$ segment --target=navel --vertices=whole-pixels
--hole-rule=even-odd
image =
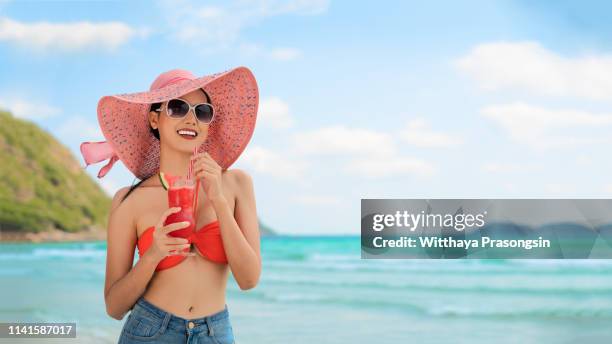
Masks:
[[[192,311],[194,307],[192,306],[189,307],[189,312],[193,312]]]

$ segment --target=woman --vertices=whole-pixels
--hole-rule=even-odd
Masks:
[[[108,224],[105,298],[107,313],[119,321],[131,309],[119,339],[120,343],[150,342],[169,343],[234,343],[234,338],[225,297],[226,285],[230,269],[241,290],[253,288],[257,284],[261,270],[260,241],[252,181],[244,171],[227,169],[244,150],[253,133],[258,105],[258,89],[253,75],[247,68],[239,67],[226,72],[197,78],[185,70],[174,70],[161,74],[152,84],[149,92],[102,97],[98,105],[98,119],[107,142],[85,142],[80,146],[87,164],[110,159],[97,176],[101,179],[118,159],[141,180],[137,185],[120,189],[113,198]],[[164,226],[165,218],[180,209],[168,207],[167,192],[161,182],[160,173],[171,176],[186,176],[192,157],[194,175],[200,186],[195,219],[197,232],[187,238],[173,237],[168,233],[186,226],[180,222]],[[138,262],[132,266],[136,246],[140,256]],[[198,154],[192,155],[196,146]]]

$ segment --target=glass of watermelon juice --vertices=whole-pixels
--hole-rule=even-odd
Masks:
[[[195,180],[180,176],[176,176],[171,182],[167,191],[169,207],[178,207],[182,208],[179,212],[171,214],[165,220],[164,225],[167,225],[178,222],[188,221],[190,226],[183,228],[169,232],[169,236],[187,238],[195,231],[194,200],[194,196],[196,185]]]

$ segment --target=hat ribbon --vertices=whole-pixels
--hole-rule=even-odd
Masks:
[[[91,164],[99,162],[105,160],[110,159],[108,163],[99,170],[97,177],[101,178],[105,176],[119,158],[115,152],[110,144],[106,141],[101,141],[97,142],[83,142],[80,146],[80,150],[84,158],[86,164],[85,168]]]

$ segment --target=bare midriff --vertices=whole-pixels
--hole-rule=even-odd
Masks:
[[[188,257],[179,264],[171,268],[155,272],[143,295],[146,300],[166,311],[187,319],[202,317],[224,310],[225,300],[225,293],[229,271],[228,265],[215,263],[208,261],[198,254],[194,256]]]

